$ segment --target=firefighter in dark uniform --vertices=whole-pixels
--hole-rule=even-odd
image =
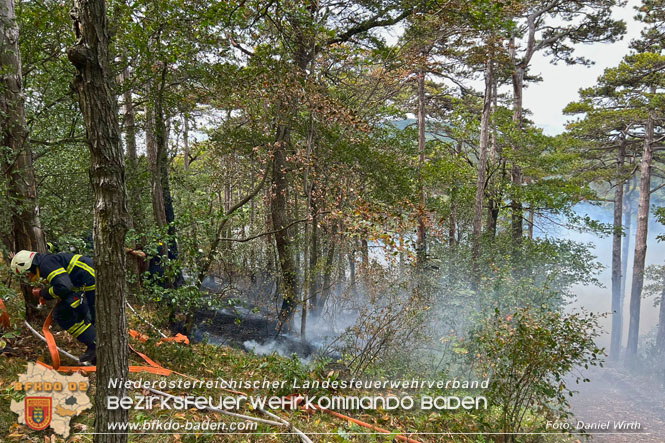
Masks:
[[[95,272],[91,258],[77,254],[68,253],[44,254],[22,250],[13,257],[11,263],[11,270],[18,275],[26,273],[31,280],[37,281],[45,278],[50,286],[33,289],[33,294],[48,300],[53,299],[58,300],[54,313],[54,318],[58,324],[81,342],[87,346],[87,350],[80,358],[81,362],[96,363],[96,350],[95,311],[94,307],[95,297]]]

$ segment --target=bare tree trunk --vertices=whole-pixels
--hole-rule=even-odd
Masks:
[[[453,185],[451,192],[451,204],[448,235],[448,243],[450,248],[454,247],[456,243],[456,237],[457,223],[456,219],[457,213],[457,206],[456,202],[457,190],[457,186]],[[455,155],[458,156],[461,154],[462,148],[462,141],[458,139],[455,149]],[[452,253],[451,256],[452,259]]]
[[[230,182],[231,178],[227,169],[226,177],[224,185],[223,197],[224,199],[223,203],[224,213],[226,214],[230,211],[232,195]],[[232,242],[225,242],[223,249],[226,250],[227,255],[227,259],[231,259]],[[228,221],[224,230],[224,237],[230,238],[232,233],[231,229],[231,225]]]
[[[617,180],[615,188],[614,203],[613,235],[612,258],[612,326],[611,335],[610,358],[615,361],[619,359],[619,355],[621,350],[622,332],[621,303],[621,257],[622,229],[623,199],[624,181],[622,178],[625,153],[625,142],[622,142],[618,150],[616,162],[616,174]]]
[[[456,242],[456,204],[452,202],[451,206],[451,210],[449,222],[448,243],[450,247],[455,246]]]
[[[286,151],[290,138],[290,130],[287,124],[280,123],[277,130],[272,171],[272,188],[271,215],[273,227],[275,231],[275,242],[281,270],[282,282],[282,305],[279,316],[279,330],[286,323],[290,323],[292,313],[297,304],[297,289],[296,272],[290,248],[289,236],[286,228],[288,224],[287,207],[287,196],[288,192],[287,169]]]
[[[73,84],[78,93],[81,110],[83,114],[91,157],[90,175],[95,198],[94,233],[97,294],[95,303],[97,323],[97,370],[95,410],[95,442],[127,442],[127,434],[109,432],[109,423],[127,423],[128,411],[122,408],[112,409],[106,407],[106,397],[111,396],[123,397],[127,393],[123,384],[113,388],[109,381],[128,379],[127,323],[125,313],[126,288],[124,242],[130,219],[126,203],[125,168],[117,116],[117,103],[113,91],[108,49],[108,30],[104,0],[75,0],[72,14],[74,18],[74,28],[80,32],[79,42],[68,50],[68,57],[78,72]]]
[[[647,248],[648,218],[649,214],[651,173],[653,154],[654,122],[653,111],[650,111],[645,130],[644,148],[640,168],[640,187],[636,233],[630,305],[630,314],[626,359],[633,359],[637,353],[639,330],[641,298],[644,279],[644,273]]]
[[[185,112],[183,115],[183,148],[184,166],[184,170],[186,174],[189,170],[190,160],[189,133],[189,115]]]
[[[363,236],[361,240],[361,252],[362,258],[363,272],[366,273],[369,271],[369,249],[367,237],[368,233],[366,229],[363,233]]]
[[[29,135],[26,124],[19,43],[19,31],[16,20],[13,0],[1,0],[0,5],[0,72],[0,126],[2,130],[1,142],[3,147],[7,147],[8,153],[2,153],[2,159],[9,159],[8,163],[2,160],[2,167],[8,176],[8,197],[11,207],[12,217],[13,250],[30,250],[38,252],[46,252],[46,244],[39,217],[39,208],[37,200],[37,190],[32,161],[32,152],[28,139]],[[31,320],[37,316],[36,304],[28,285],[21,285],[26,307],[26,319]]]
[[[250,202],[250,220],[249,228],[247,234],[253,232],[255,223],[256,215],[256,206],[255,201],[253,198]],[[251,269],[254,270],[256,267],[256,247],[251,247],[249,253],[249,264]]]
[[[659,321],[656,340],[656,349],[660,356],[665,355],[665,288],[664,286],[661,292],[661,296],[659,310]]]
[[[480,280],[480,264],[479,264],[482,229],[483,207],[487,166],[487,160],[489,136],[490,114],[492,102],[492,98],[491,94],[493,85],[493,63],[490,58],[486,63],[485,70],[485,92],[484,97],[480,131],[479,152],[479,160],[477,166],[477,176],[473,223],[472,263],[473,273],[471,285],[473,290],[477,290]]]
[[[337,260],[337,287],[340,293],[346,278],[346,263],[345,259],[346,255],[346,248],[344,239],[343,235],[344,229],[344,225],[341,219],[339,223],[339,228]]]
[[[299,192],[296,190],[294,193],[293,218],[296,220],[300,219],[299,202]],[[295,247],[294,256],[295,269],[298,271],[301,269],[301,262],[300,251]],[[300,227],[296,225],[292,227],[292,233],[295,238],[299,238],[300,232]],[[305,223],[303,228],[304,234],[303,244],[305,248],[307,244],[306,236],[307,230],[307,224]],[[304,192],[307,193],[307,171],[304,175],[303,186]],[[299,284],[302,284],[301,276],[298,273],[297,277]],[[302,277],[303,281],[306,277],[306,273]],[[306,264],[306,257],[305,259],[304,259]],[[308,210],[306,208],[306,213]]]
[[[159,88],[155,100],[155,112],[154,116],[155,122],[155,140],[157,147],[157,161],[156,170],[158,171],[161,184],[165,220],[168,227],[169,240],[168,243],[168,259],[173,260],[178,259],[178,252],[177,243],[175,239],[176,234],[175,229],[175,215],[172,195],[170,191],[169,174],[168,143],[170,126],[167,126],[164,109],[164,93],[166,86],[166,76],[168,72],[168,65],[163,63],[161,69],[161,75],[159,81]]]
[[[128,170],[136,169],[137,165],[136,127],[135,122],[135,115],[131,89],[127,85],[130,79],[130,74],[129,67],[127,66],[123,69],[122,78],[124,90],[123,95],[123,105],[124,109],[123,128],[125,132],[125,138],[127,162]]]
[[[123,128],[125,135],[126,154],[127,164],[127,185],[129,197],[129,206],[131,217],[132,227],[137,228],[142,223],[141,196],[141,183],[138,182],[138,162],[136,138],[136,129],[135,114],[131,90],[127,85],[130,79],[130,72],[128,66],[123,69],[122,76],[123,88],[124,86],[123,99],[124,114],[123,117]]]
[[[417,243],[416,249],[417,251],[417,259],[418,265],[424,264],[426,257],[426,238],[425,215],[425,195],[423,178],[422,174],[422,170],[425,160],[425,94],[425,73],[421,71],[418,75],[418,147],[419,154],[418,171],[418,198],[419,202],[418,211],[418,220]]]
[[[512,233],[513,243],[516,252],[521,244],[523,235],[523,211],[520,193],[522,185],[522,172],[521,167],[517,161],[514,161],[511,170],[511,180],[513,189],[513,193],[510,204],[512,212]],[[523,90],[525,70],[520,66],[516,66],[512,74],[513,90],[513,122],[518,130],[522,130],[523,108]]]
[[[630,244],[632,220],[633,210],[634,206],[632,201],[634,193],[637,187],[637,178],[635,174],[632,175],[632,186],[628,182],[625,184],[624,195],[624,219],[623,224],[625,236],[622,246],[622,259],[621,304],[621,318],[623,324],[623,308],[625,304],[628,261],[630,250]]]
[[[323,280],[320,299],[312,313],[314,317],[318,318],[323,311],[331,293],[332,279],[333,261],[335,253],[335,246],[337,241],[337,222],[333,220],[329,239],[328,247],[323,274]]]
[[[312,196],[311,203],[311,215],[312,219],[311,238],[311,246],[309,258],[309,293],[308,297],[309,301],[310,309],[315,311],[317,310],[319,294],[319,271],[318,267],[319,253],[318,216],[318,210],[315,198]],[[314,181],[312,184],[312,192],[314,192]]]
[[[659,368],[663,372],[665,361],[665,288],[664,286],[661,292],[659,312],[659,320],[656,341],[656,349],[657,361],[661,362],[660,363]],[[665,376],[665,373],[661,372],[661,376]],[[665,380],[661,379],[661,383]]]
[[[406,265],[407,267],[406,258],[406,254],[404,246],[404,236],[400,234],[399,237],[399,263],[398,265],[400,278],[404,278],[406,273]]]
[[[146,95],[148,96],[148,102],[146,106],[146,121],[145,125],[147,154],[151,175],[150,179],[151,187],[151,196],[154,220],[157,226],[162,227],[167,224],[166,216],[163,197],[162,181],[160,176],[159,147],[156,138],[156,124],[154,104],[149,102],[153,102],[152,97],[154,93],[154,87],[152,80],[148,82],[148,90]]]
[[[350,286],[353,292],[356,290],[356,263],[355,254],[356,250],[354,244],[351,244],[349,250],[348,254],[349,268],[349,274]]]
[[[306,341],[307,315],[308,311],[307,306],[307,300],[309,292],[310,279],[309,278],[311,273],[309,265],[310,244],[309,240],[310,236],[309,231],[309,225],[305,223],[303,231],[304,231],[303,240],[303,264],[304,262],[303,271],[302,289],[301,306],[301,322],[300,329],[301,339]],[[304,188],[307,189],[307,181],[305,178],[304,183]]]
[[[278,271],[276,261],[274,258],[274,249],[275,247],[273,239],[273,235],[265,235],[264,240],[265,254],[266,268],[277,276]],[[272,186],[266,186],[263,200],[265,217],[264,220],[265,228],[266,232],[272,232],[274,229],[272,223],[271,207],[272,197]]]
[[[496,183],[496,174],[492,173],[498,160],[499,150],[496,124],[491,129],[490,137],[488,161],[488,169],[491,174],[488,181],[488,187],[489,192],[486,228],[486,232],[492,240],[496,237],[499,212],[499,206],[498,202],[499,198]],[[497,76],[494,74],[493,79],[491,95],[492,95],[492,105],[489,116],[493,115],[498,105],[498,83]]]

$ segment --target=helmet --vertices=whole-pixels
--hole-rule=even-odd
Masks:
[[[22,274],[29,270],[32,265],[33,259],[37,252],[22,250],[15,254],[11,261],[10,265],[12,272],[18,274]]]

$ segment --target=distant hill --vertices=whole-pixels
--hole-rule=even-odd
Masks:
[[[399,129],[403,131],[406,127],[411,126],[415,128],[417,125],[417,120],[412,118],[410,119],[394,120],[386,122]],[[426,133],[426,140],[431,140],[435,137],[430,133]],[[447,137],[443,137],[439,136],[437,139],[445,141],[451,141],[453,140]]]

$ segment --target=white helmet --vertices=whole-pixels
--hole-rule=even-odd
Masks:
[[[32,265],[33,259],[36,253],[37,252],[22,250],[15,254],[11,261],[10,265],[12,272],[18,274],[22,274],[29,270]]]

